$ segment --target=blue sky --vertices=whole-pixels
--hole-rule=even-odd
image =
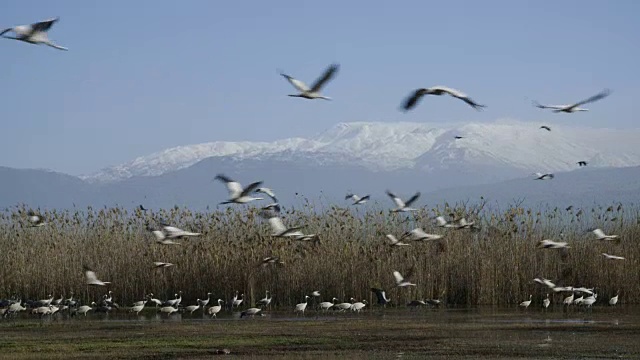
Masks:
[[[71,50],[67,52],[0,38],[2,119],[0,165],[21,168],[47,168],[72,174],[87,173],[170,147],[219,140],[269,140],[297,136],[312,136],[338,123],[353,121],[398,121],[431,122],[490,121],[507,117],[521,120],[569,123],[598,127],[636,128],[635,99],[640,92],[639,1],[625,0],[607,2],[590,0],[540,1],[491,0],[483,1],[237,1],[104,1],[37,1],[5,3],[0,14],[0,28],[61,16],[49,33],[51,39]],[[402,100],[412,89],[441,84],[459,89],[489,107],[481,113],[452,98],[426,98],[414,111],[405,114],[397,110]],[[309,84],[333,61],[341,63],[340,73],[322,92],[335,101],[309,100],[286,97],[294,89],[275,71],[280,68]],[[531,107],[532,98],[544,103],[570,103],[595,94],[607,86],[615,92],[608,99],[589,105],[590,113],[552,114]]]

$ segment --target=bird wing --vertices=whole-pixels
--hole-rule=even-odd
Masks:
[[[392,245],[397,244],[399,241],[395,236],[391,234],[387,234],[386,237],[387,238],[390,240]]]
[[[553,109],[558,110],[566,108],[564,107],[566,106],[554,105],[543,105],[534,100],[532,102],[535,107],[542,109]]]
[[[308,92],[309,88],[305,83],[286,74],[281,72],[280,75],[286,78],[289,83],[300,92]]]
[[[310,92],[318,92],[326,82],[328,82],[335,74],[339,68],[339,64],[331,64],[325,71],[323,75],[319,78],[316,81],[312,86],[310,90]]]
[[[398,197],[389,191],[387,189],[386,193],[394,202],[398,208],[402,208],[405,207],[405,203]]]
[[[0,36],[3,36],[4,34],[13,30],[13,28],[8,28],[1,31],[3,32],[0,32]]]
[[[443,86],[435,86],[430,88],[431,90],[439,92],[443,92],[449,94],[449,95],[460,99],[467,98],[469,97],[464,93],[458,90],[451,88]]]
[[[86,268],[85,273],[86,281],[88,284],[97,282],[98,280],[96,275],[94,271],[87,269]]]
[[[605,233],[600,229],[598,228],[592,231],[598,238],[602,238],[606,237]]]
[[[386,300],[384,294],[385,296],[385,291],[381,289],[375,288],[371,288],[371,291],[376,294],[377,299],[379,304],[384,304]]]
[[[37,32],[45,32],[49,30],[53,24],[59,20],[59,16],[55,18],[49,19],[39,22],[31,24],[32,32],[32,33]]]
[[[226,185],[228,190],[231,197],[237,197],[241,194],[243,190],[241,185],[239,182],[235,181],[224,175],[220,174],[214,178],[223,181]]]
[[[263,182],[264,181],[259,181],[250,184],[240,191],[240,196],[246,196],[251,193],[260,186]]]
[[[261,187],[257,189],[254,191],[264,193],[271,197],[276,203],[277,201],[274,191],[269,188],[263,187]]]
[[[404,279],[401,274],[397,271],[393,271],[393,274],[396,284],[398,284],[402,283]]]
[[[441,216],[437,216],[435,219],[437,223],[439,226],[443,226],[447,225],[447,221]]]
[[[274,234],[279,234],[287,230],[281,218],[277,217],[271,217],[268,219],[269,225],[270,225],[272,229]]]
[[[411,206],[411,204],[415,202],[420,196],[421,195],[420,192],[418,192],[412,196],[409,200],[405,202],[405,206]]]
[[[416,106],[419,100],[426,94],[427,94],[427,89],[425,88],[419,88],[421,89],[417,89],[407,97],[403,103],[402,107],[405,111],[411,109]]]
[[[351,199],[355,202],[356,202],[360,199],[359,198],[357,195],[349,193],[345,196],[345,200]]]
[[[367,195],[363,196],[363,197],[359,199],[359,201],[368,200],[370,199],[370,195]],[[356,201],[358,201],[357,199]]]
[[[579,102],[574,104],[570,106],[572,108],[592,102],[594,102],[604,98],[610,95],[611,94],[611,90],[607,89],[605,89],[599,93]]]

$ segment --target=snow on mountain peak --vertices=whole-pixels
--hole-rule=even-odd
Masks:
[[[186,168],[208,157],[230,157],[236,160],[271,158],[294,161],[304,159],[318,162],[320,158],[337,163],[365,166],[375,170],[392,170],[402,168],[415,168],[432,171],[453,166],[462,166],[466,164],[506,166],[529,171],[561,171],[574,169],[577,161],[586,160],[590,165],[619,167],[640,165],[640,147],[635,140],[640,134],[640,130],[619,130],[586,128],[552,125],[552,132],[539,129],[539,124],[514,120],[499,120],[491,123],[441,124],[398,122],[394,123],[372,122],[360,122],[340,123],[314,137],[284,139],[272,142],[226,142],[222,141],[175,147],[135,159],[127,163],[103,169],[96,173],[80,177],[91,182],[114,182],[137,176],[154,176]],[[453,138],[462,135],[462,140]]]

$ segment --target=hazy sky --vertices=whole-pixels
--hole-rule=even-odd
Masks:
[[[0,29],[61,16],[48,35],[70,52],[0,38],[2,140],[0,144],[0,165],[23,168],[47,168],[72,174],[87,173],[170,147],[219,140],[271,140],[295,136],[312,136],[342,121],[413,121],[417,122],[490,121],[504,117],[617,128],[636,127],[635,104],[640,93],[639,0],[598,1],[590,0],[528,1],[508,0],[428,1],[254,1],[166,0],[106,1],[7,1],[0,12]],[[441,84],[460,89],[489,108],[480,113],[453,98],[429,98],[409,114],[397,111],[400,103],[412,89]],[[280,68],[309,84],[334,60],[342,65],[339,74],[322,92],[335,101],[311,100],[286,97],[295,90],[276,72]],[[589,105],[590,113],[553,114],[531,107],[532,98],[544,103],[572,103],[594,94],[609,86],[614,92],[608,99]]]

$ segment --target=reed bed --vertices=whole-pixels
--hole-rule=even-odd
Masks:
[[[196,212],[177,207],[154,212],[116,208],[88,209],[80,211],[42,211],[50,224],[37,228],[28,227],[25,206],[0,212],[0,297],[45,298],[48,294],[69,296],[71,292],[86,303],[98,298],[108,289],[85,286],[82,266],[86,265],[95,270],[101,280],[110,281],[115,300],[125,307],[151,291],[159,299],[171,299],[179,290],[183,291],[183,304],[190,304],[212,292],[212,304],[218,297],[228,301],[237,290],[245,294],[245,304],[254,304],[269,289],[273,295],[272,307],[293,306],[314,290],[320,290],[325,301],[335,297],[345,301],[350,298],[374,300],[370,287],[385,288],[395,304],[403,304],[413,299],[438,298],[450,305],[498,305],[516,304],[533,294],[536,303],[550,290],[533,282],[533,277],[546,277],[561,285],[595,287],[601,303],[620,290],[621,303],[636,302],[632,295],[640,292],[639,209],[616,206],[579,210],[552,209],[530,210],[514,205],[505,209],[489,208],[485,205],[447,204],[409,214],[390,214],[387,209],[375,207],[358,208],[324,207],[320,212],[307,202],[297,209],[285,209],[281,215],[287,225],[305,224],[304,232],[319,234],[319,243],[270,238],[271,228],[253,207],[230,207],[222,211]],[[201,237],[181,240],[181,245],[159,245],[144,226],[154,219],[162,219],[185,230],[203,232]],[[389,233],[398,236],[415,227],[446,235],[441,241],[415,242],[406,247],[390,247],[384,236]],[[438,214],[464,216],[480,225],[479,231],[434,228],[433,216]],[[544,238],[558,239],[561,231],[571,247],[567,255],[557,250],[537,249],[537,242]],[[392,270],[406,274],[412,268],[415,288],[394,288]],[[621,242],[599,242],[587,231],[594,226],[621,236]],[[264,256],[280,256],[285,266],[259,266]],[[172,262],[174,267],[154,270],[153,261]],[[623,261],[604,260],[602,252],[625,256]],[[553,303],[559,303],[564,295],[556,294]]]

